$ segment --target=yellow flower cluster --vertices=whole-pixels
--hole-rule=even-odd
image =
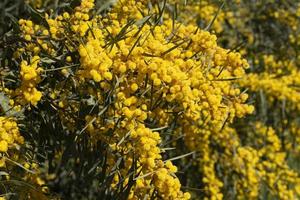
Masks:
[[[248,199],[257,199],[259,193],[260,185],[260,174],[257,169],[257,165],[259,161],[259,155],[258,157],[257,152],[255,149],[244,147],[246,148],[242,147],[237,149],[237,154],[235,158],[235,163],[237,171],[243,178],[238,181],[237,180],[237,185],[238,191],[237,189],[239,199],[247,198]]]
[[[83,67],[84,67],[84,71],[79,72],[81,77],[90,78],[92,78],[95,82],[99,82],[102,80],[107,80],[109,81],[113,79],[112,74],[109,70],[113,63],[110,57],[109,57],[101,46],[103,46],[103,42],[100,42],[100,40],[90,40],[84,47],[82,44],[79,48],[79,53],[81,57],[82,68]],[[98,38],[101,39],[101,37]]]
[[[227,20],[231,20],[232,16],[231,17],[232,13],[228,12],[222,12],[222,11],[218,13],[218,6],[215,5],[207,1],[196,2],[192,4],[189,4],[185,5],[184,3],[174,0],[169,2],[172,4],[177,4],[177,6],[179,6],[178,10],[180,10],[179,15],[179,20],[189,24],[198,24],[202,26],[207,27],[211,26],[210,28],[217,33],[219,33],[223,32],[223,24],[225,19]],[[190,12],[190,15],[187,15],[186,12]]]
[[[147,168],[151,169],[155,168],[156,162],[157,159],[161,159],[160,150],[157,145],[160,143],[160,137],[158,132],[153,132],[149,129],[148,129],[141,125],[141,127],[138,127],[136,131],[132,130],[130,135],[131,137],[134,141],[133,147],[134,147],[137,154],[140,155],[140,159],[141,165],[143,165]]]
[[[20,145],[24,143],[24,138],[20,135],[19,130],[17,124],[13,119],[5,117],[0,117],[0,151],[1,153],[5,153],[9,151],[11,149],[18,148],[18,145]]]
[[[32,37],[31,39],[31,34],[32,36],[35,32],[34,26],[33,22],[29,20],[25,20],[21,19],[19,22],[19,24],[21,28],[21,30],[24,35],[24,39],[28,41],[31,41]],[[36,30],[38,28],[37,26]]]
[[[38,67],[38,63],[40,62],[40,58],[38,56],[34,56],[31,60],[29,64],[25,61],[22,61],[20,65],[21,85],[20,87],[16,89],[15,93],[17,96],[17,98],[21,104],[29,103],[32,105],[36,106],[37,104],[40,100],[42,96],[42,92],[38,91],[36,87],[39,82],[40,82],[40,78],[39,74],[42,72],[42,68]]]
[[[290,150],[292,155],[299,155],[300,151],[300,133],[300,129],[299,125],[294,122],[289,126],[289,130],[292,136],[290,141],[286,141],[285,146],[286,148]]]
[[[259,153],[264,159],[259,166],[259,170],[265,170],[261,172],[263,176],[262,178],[267,182],[271,189],[273,193],[277,194],[280,199],[294,199],[299,197],[300,193],[299,189],[300,185],[300,179],[296,171],[292,170],[285,161],[286,154],[283,150],[280,140],[272,128],[263,126],[261,123],[257,123],[256,127],[258,135],[261,139],[261,143],[262,147],[259,151]],[[265,143],[267,140],[267,146]]]
[[[215,166],[222,166],[222,173],[223,177],[220,177],[222,181],[226,180],[225,184],[232,184],[234,190],[238,199],[257,199],[261,190],[261,186],[266,183],[273,198],[278,197],[281,199],[294,199],[299,197],[299,178],[297,174],[285,161],[286,155],[282,147],[281,142],[274,130],[270,127],[265,126],[260,122],[258,122],[253,125],[253,131],[246,133],[246,142],[253,141],[252,146],[242,146],[241,142],[235,130],[230,128],[225,128],[220,135],[214,134],[213,136],[212,143],[218,144],[223,151],[223,154],[217,151],[212,153],[209,158],[211,162],[215,162]],[[219,180],[214,177],[210,174],[204,181],[217,183]],[[220,184],[219,187],[226,186]],[[227,195],[235,195],[230,193]],[[213,151],[214,149],[207,148]],[[213,171],[214,173],[214,167],[212,167]],[[217,196],[215,192],[215,197]]]
[[[274,102],[275,100],[286,101],[288,105],[287,109],[294,110],[294,109],[299,110],[300,108],[300,95],[298,91],[297,86],[300,82],[300,73],[294,69],[289,75],[284,75],[279,77],[275,74],[266,73],[256,74],[251,74],[247,75],[244,79],[240,81],[241,86],[246,87],[255,92],[261,91],[267,95],[269,102]]]
[[[72,40],[78,40],[77,35],[72,34],[68,36],[68,32],[65,31],[65,27],[69,24],[72,24],[70,28],[81,37],[83,37],[92,25],[92,21],[89,21],[89,12],[94,6],[94,0],[90,0],[88,1],[82,1],[80,5],[81,6],[79,6],[75,8],[75,12],[72,16],[67,12],[65,12],[61,15],[57,16],[55,19],[51,19],[48,15],[46,15],[46,19],[48,24],[50,28],[49,28],[51,35],[53,39],[57,39],[65,37],[65,36],[70,37],[68,43],[71,43],[71,47],[73,45],[75,41]]]
[[[20,30],[21,32],[20,34],[22,38],[26,41],[23,45],[24,45],[15,52],[14,57],[16,58],[20,58],[20,55],[25,51],[32,52],[32,55],[38,55],[42,50],[46,51],[51,52],[51,49],[48,47],[52,45],[48,42],[50,41],[44,40],[49,36],[49,32],[45,27],[35,24],[30,20],[19,19]]]
[[[295,62],[291,60],[282,60],[276,61],[276,59],[274,55],[263,55],[263,63],[265,67],[265,71],[266,71],[273,74],[278,74],[278,75],[286,73],[288,71],[290,72],[294,70],[295,68]],[[259,63],[259,60],[254,61],[256,62]]]
[[[181,185],[178,179],[173,175],[172,174],[176,172],[177,172],[177,168],[169,161],[165,162],[165,167],[162,167],[158,168],[155,174],[154,179],[154,184],[163,199],[190,199],[190,194],[186,193],[178,195],[178,190],[180,190]]]

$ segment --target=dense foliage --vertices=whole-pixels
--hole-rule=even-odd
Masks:
[[[60,1],[46,0],[4,0],[0,5],[2,16],[0,20],[0,182],[0,199],[209,199],[213,200],[230,199],[300,199],[300,167],[297,161],[300,156],[300,124],[299,120],[300,100],[299,44],[300,21],[300,2],[287,0],[245,1],[241,0],[225,1],[208,0],[194,1],[168,0],[64,0]]]

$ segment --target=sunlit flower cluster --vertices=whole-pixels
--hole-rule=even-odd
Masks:
[[[24,143],[24,138],[20,135],[19,130],[17,126],[17,123],[12,119],[5,117],[0,117],[0,139],[1,137],[0,144],[0,149],[1,153],[5,153],[9,151],[11,149],[18,148],[19,145]]]
[[[38,67],[38,62],[39,64],[40,59],[38,56],[34,56],[30,61],[30,63],[26,62],[27,61],[22,61],[20,65],[21,85],[15,92],[17,96],[17,97],[22,104],[27,103],[29,103],[33,105],[37,105],[37,104],[40,100],[42,96],[42,94],[36,87],[36,85],[40,82],[40,78],[39,74],[41,73],[42,69],[43,68]]]

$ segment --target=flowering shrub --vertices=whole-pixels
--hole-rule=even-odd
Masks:
[[[297,116],[300,107],[298,85],[299,80],[297,48],[298,9],[287,4],[270,1],[251,3],[247,1],[234,1],[223,4],[210,0],[185,2],[175,0],[163,1],[137,0],[100,1],[93,0],[71,1],[66,0],[59,2],[29,0],[21,3],[26,7],[22,13],[13,6],[8,17],[12,20],[3,29],[0,72],[1,76],[0,95],[0,195],[2,199],[160,199],[281,199],[298,199],[300,195],[300,179],[295,161],[299,155],[299,125]],[[286,47],[278,48],[282,41],[273,40],[273,36],[260,27],[269,19],[278,29],[273,32],[279,34],[282,26],[287,28]],[[269,48],[263,48],[264,41]],[[247,42],[239,43],[241,38]],[[285,50],[288,55],[281,56]]]

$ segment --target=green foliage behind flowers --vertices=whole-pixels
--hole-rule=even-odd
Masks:
[[[1,7],[9,21],[1,30],[0,141],[0,199],[203,199],[298,199],[300,195],[300,179],[296,160],[299,156],[299,81],[297,39],[299,10],[297,5],[289,1],[282,2],[268,1],[261,2],[239,1],[221,2],[217,1],[141,0],[96,1],[92,0],[72,1],[56,1],[30,0],[13,4],[6,0]]]

